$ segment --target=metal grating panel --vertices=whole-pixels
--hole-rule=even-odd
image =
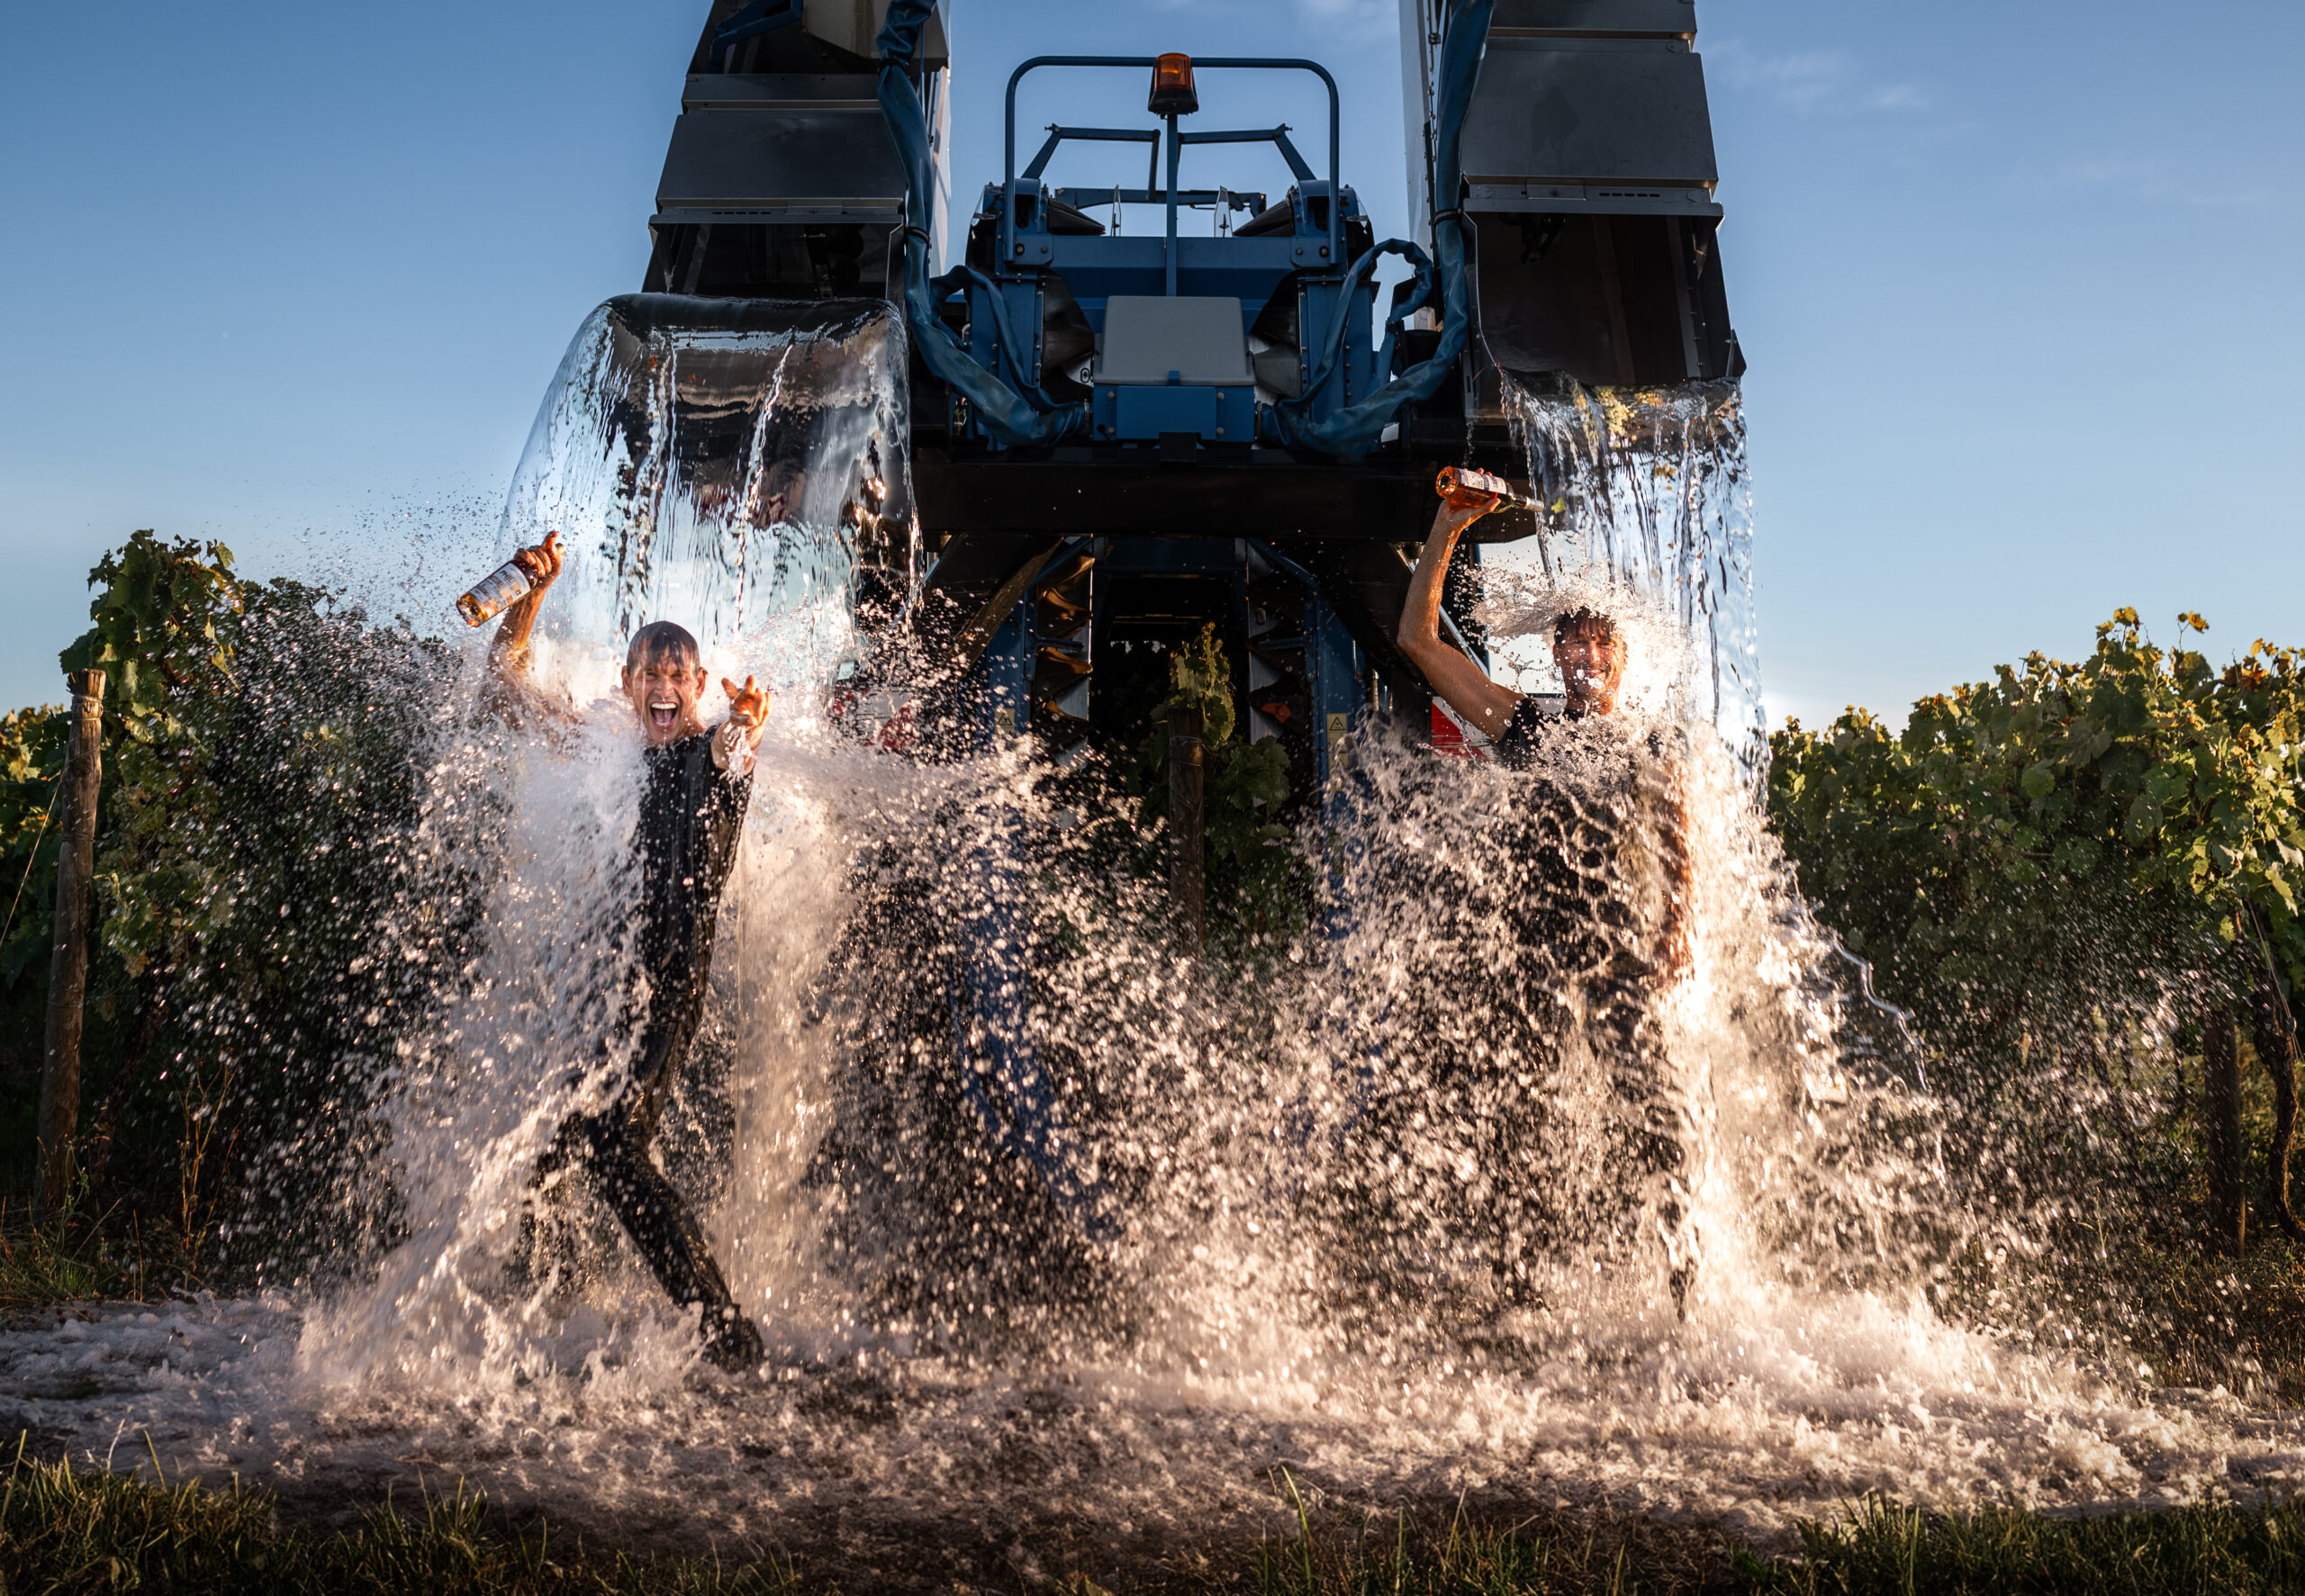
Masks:
[[[1498,0],[1493,15],[1491,38],[1510,37],[1516,33],[1691,39],[1695,33],[1695,0]]]
[[[1607,49],[1568,42],[1505,40],[1491,43],[1463,133],[1462,168],[1473,185],[1538,182],[1710,186],[1718,178],[1702,65],[1697,56],[1680,48]]]
[[[658,192],[658,212],[842,211],[901,220],[906,186],[904,173],[878,107],[868,109],[700,110],[684,113],[675,124]]]

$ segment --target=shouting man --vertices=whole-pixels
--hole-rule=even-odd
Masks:
[[[680,626],[660,620],[641,628],[629,641],[621,689],[644,741],[645,774],[636,843],[640,894],[630,924],[639,974],[619,1013],[616,1040],[629,1050],[630,1069],[624,1089],[604,1113],[573,1114],[538,1165],[539,1186],[575,1164],[590,1175],[664,1289],[679,1305],[701,1309],[707,1356],[726,1368],[755,1366],[764,1356],[757,1330],[737,1306],[689,1206],[648,1155],[663,1105],[694,1041],[705,1002],[719,899],[736,855],[769,698],[749,674],[742,687],[724,678],[731,712],[718,728],[707,730],[700,710],[709,681],[695,638]],[[529,637],[545,593],[560,573],[564,556],[556,533],[514,557],[536,586],[507,611],[492,649],[492,668],[509,692],[534,700],[528,679]],[[538,1240],[533,1208],[523,1232],[531,1251]]]

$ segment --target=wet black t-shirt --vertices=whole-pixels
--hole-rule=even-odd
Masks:
[[[1631,967],[1645,963],[1632,874],[1637,855],[1658,841],[1643,817],[1642,789],[1654,780],[1665,748],[1657,732],[1570,708],[1523,696],[1492,747],[1497,762],[1526,782],[1515,814],[1500,840],[1518,862],[1523,879],[1507,915],[1526,943],[1543,946],[1558,974],[1623,979]]]
[[[1538,698],[1524,695],[1518,700],[1505,729],[1492,744],[1496,758],[1508,768],[1523,771],[1532,767],[1541,747],[1549,723],[1556,719],[1582,718],[1565,708],[1557,715],[1547,713]]]
[[[650,986],[633,1079],[645,1092],[655,1089],[664,1072],[685,1054],[704,1003],[720,897],[737,854],[752,777],[720,770],[712,760],[710,734],[701,734],[644,751],[646,771],[635,843],[642,897],[637,953]]]
[[[1546,744],[1567,724],[1592,721],[1596,728],[1614,725],[1613,718],[1595,716],[1561,699],[1559,708],[1548,708],[1544,699],[1523,695],[1517,702],[1506,726],[1492,744],[1495,758],[1508,769],[1523,771],[1538,769]],[[1652,759],[1663,757],[1664,742],[1653,728],[1646,734],[1646,751]],[[1590,747],[1580,750],[1580,756],[1586,763],[1598,748]],[[1632,746],[1627,743],[1622,751],[1630,754]]]

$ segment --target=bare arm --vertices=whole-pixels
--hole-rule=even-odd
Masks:
[[[1496,683],[1468,655],[1439,638],[1438,627],[1442,583],[1456,544],[1464,527],[1496,506],[1495,500],[1479,509],[1460,509],[1442,503],[1415,566],[1397,637],[1399,645],[1442,699],[1493,740],[1503,734],[1523,696]]]
[[[543,544],[517,551],[512,559],[534,583],[529,592],[507,609],[490,649],[491,671],[509,685],[525,685],[529,668],[529,642],[546,591],[562,570],[563,557],[556,531],[548,533]]]
[[[490,648],[489,667],[508,702],[533,706],[539,699],[529,679],[529,639],[546,592],[560,573],[564,560],[556,532],[550,532],[541,545],[518,551],[513,559],[535,583],[528,593],[507,609]]]

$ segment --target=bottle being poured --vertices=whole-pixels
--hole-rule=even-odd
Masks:
[[[538,560],[532,551],[522,550],[457,599],[455,606],[469,626],[478,627],[540,587],[529,566]],[[549,533],[546,547],[556,541],[558,534]]]
[[[1515,490],[1506,479],[1470,467],[1446,467],[1437,474],[1436,493],[1451,509],[1487,511],[1506,506],[1534,509],[1541,508],[1538,500]]]

